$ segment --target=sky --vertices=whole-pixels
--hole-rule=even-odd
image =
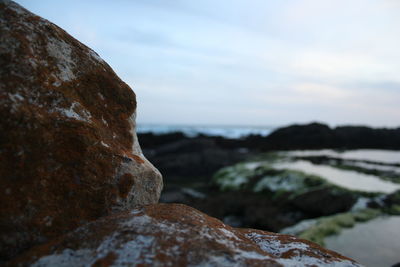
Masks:
[[[83,43],[95,50],[136,93],[138,105],[137,123],[185,124],[198,125],[243,125],[276,126],[315,121],[324,122],[332,126],[348,124],[367,125],[378,127],[400,127],[400,0],[262,0],[106,0],[16,0],[24,7],[58,25]]]

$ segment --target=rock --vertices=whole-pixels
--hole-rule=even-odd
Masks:
[[[91,222],[79,228],[44,245],[36,247],[5,265],[8,266],[154,266],[304,266],[360,266],[355,262],[341,255],[323,248],[311,242],[299,239],[291,236],[249,229],[239,229],[230,227],[215,219],[187,206],[179,204],[155,204],[130,211],[123,212]]]
[[[142,147],[148,149],[155,149],[160,147],[164,145],[179,141],[189,139],[189,138],[184,135],[184,134],[180,132],[176,132],[161,134],[155,134],[148,132],[150,133],[138,133],[138,137],[140,138],[141,144]]]
[[[319,123],[312,123],[303,125],[293,125],[286,127],[280,128],[270,134],[270,135],[263,139],[251,137],[248,141],[249,145],[257,145],[264,150],[279,149],[321,149],[326,148],[349,149],[369,148],[382,149],[400,149],[400,128],[391,129],[381,128],[372,128],[361,126],[343,126],[332,128],[326,125]]]
[[[0,11],[0,122],[0,261],[7,259],[25,249],[73,229],[82,224],[113,212],[129,209],[138,205],[157,203],[162,186],[162,176],[142,155],[135,131],[136,98],[134,93],[95,52],[79,42],[57,26],[33,14],[11,1],[0,0]]]
[[[197,209],[223,221],[231,226],[261,229],[276,232],[283,228],[294,224],[306,218],[310,218],[306,214],[293,207],[286,198],[271,199],[262,194],[256,194],[252,192],[244,191],[235,191],[233,192],[214,192],[203,199],[190,199],[187,197],[183,199],[176,199],[175,203],[177,202],[187,204]]]
[[[388,206],[396,205],[400,205],[400,190],[398,190],[392,193],[387,195],[383,200],[384,203]]]
[[[301,210],[307,213],[310,213],[316,216],[324,216],[337,213],[344,212],[350,210],[357,200],[357,196],[356,196],[350,192],[342,191],[329,187],[318,189],[309,191],[305,193],[299,195],[292,199],[292,204],[297,207]]]
[[[294,125],[287,127],[280,128],[273,132],[265,138],[265,142],[269,143],[272,148],[276,147],[278,149],[297,149],[303,147],[310,149],[323,148],[330,147],[332,142],[333,136],[332,130],[326,125],[318,123],[313,123],[306,125]]]
[[[187,182],[191,179],[198,182],[201,179],[205,178],[208,182],[211,176],[219,169],[244,160],[248,155],[243,154],[230,150],[220,148],[216,143],[214,139],[200,138],[184,139],[175,141],[164,144],[155,149],[145,149],[144,153],[152,163],[156,165],[166,178],[166,183],[170,182],[181,181]]]

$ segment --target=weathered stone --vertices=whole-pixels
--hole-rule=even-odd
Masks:
[[[83,223],[111,213],[145,204],[157,203],[162,186],[162,176],[142,155],[135,133],[135,118],[136,102],[134,93],[95,52],[79,42],[57,26],[33,14],[11,1],[0,0],[0,160],[0,261],[9,258],[24,249],[75,228]]]
[[[34,248],[20,257],[7,264],[11,266],[161,266],[328,266],[359,266],[357,263],[341,255],[323,248],[311,242],[290,236],[257,230],[232,228],[215,219],[187,206],[179,204],[157,204],[147,206],[127,212],[123,212],[94,221],[48,243]]]

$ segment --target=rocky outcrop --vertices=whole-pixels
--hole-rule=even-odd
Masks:
[[[142,155],[135,133],[135,118],[136,102],[134,93],[95,52],[79,42],[57,26],[33,14],[11,1],[0,0],[0,186],[0,259],[4,260],[31,246],[45,241],[89,221],[114,212],[157,202],[162,186],[162,176]]]
[[[205,138],[185,139],[175,141],[152,149],[146,148],[144,152],[147,158],[171,181],[178,180],[182,177],[187,181],[191,178],[202,179],[199,177],[206,177],[211,175],[221,168],[242,161],[249,155],[232,150],[225,150],[218,147],[214,140]]]
[[[218,220],[208,216],[190,207],[178,204],[156,204],[106,217],[90,223],[45,245],[34,248],[20,257],[7,264],[11,266],[158,266],[305,266],[359,266],[357,263],[334,252],[325,249],[313,243],[290,236],[249,229],[238,229],[227,226]]]
[[[328,148],[351,149],[365,148],[388,149],[400,149],[400,128],[395,129],[377,128],[376,129],[362,126],[342,126],[334,128],[330,128],[329,126],[319,123],[310,123],[312,124],[300,125],[293,125],[281,128],[275,131],[265,138],[262,147],[264,149],[317,149]]]
[[[339,190],[335,188],[329,187],[320,188],[306,192],[297,196],[292,199],[291,203],[295,206],[301,210],[314,215],[315,216],[323,216],[343,212],[350,210],[357,200],[357,196],[349,191]]]

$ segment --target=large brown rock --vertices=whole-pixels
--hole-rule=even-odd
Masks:
[[[157,203],[162,186],[162,176],[142,155],[135,133],[135,118],[136,102],[134,93],[95,52],[79,42],[57,26],[33,14],[11,1],[1,0],[0,5],[0,201],[0,260],[7,259],[24,249],[75,228],[83,223],[111,213],[145,204]]]
[[[250,229],[241,229],[233,228],[224,224],[220,221],[182,204],[156,204],[102,218],[81,227],[70,233],[56,239],[47,244],[36,247],[8,264],[10,266],[150,266],[299,266],[359,266],[357,263],[334,252],[325,249],[311,242],[299,239],[291,236]]]

